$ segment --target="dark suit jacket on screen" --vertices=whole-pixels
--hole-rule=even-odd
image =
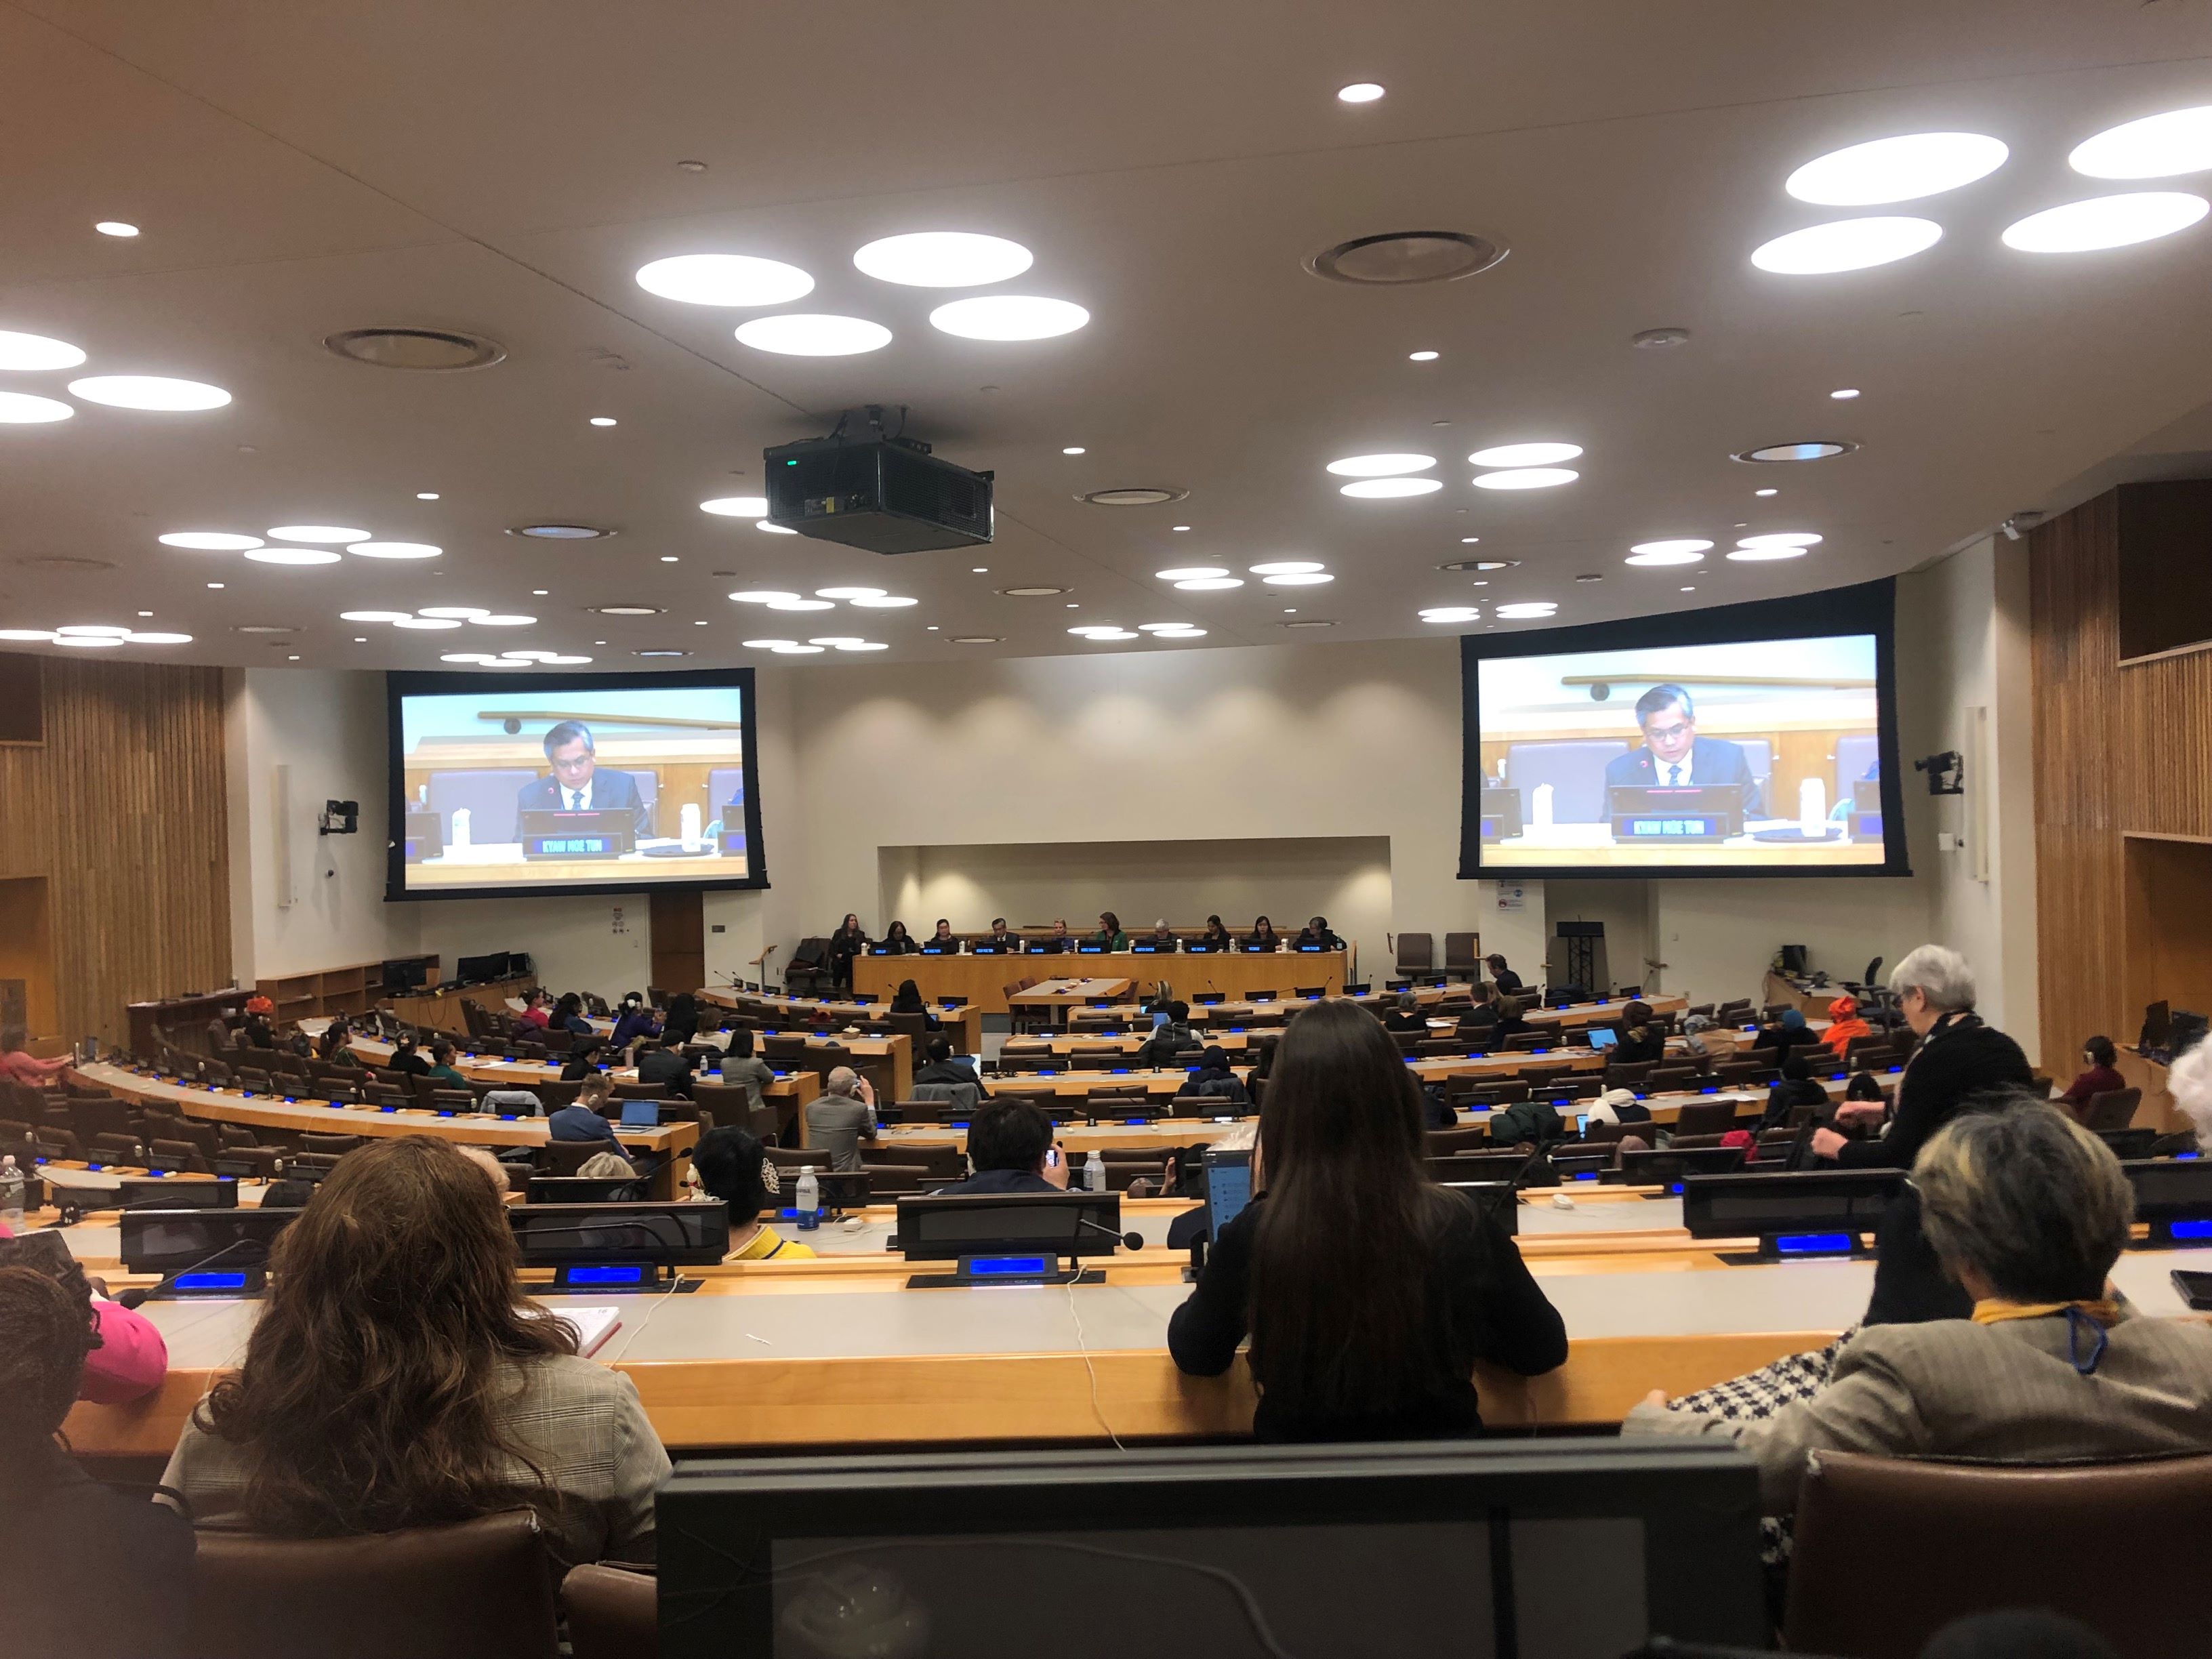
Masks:
[[[1724,739],[1699,737],[1694,739],[1690,762],[1692,785],[1702,787],[1738,785],[1743,789],[1746,817],[1765,816],[1762,793],[1744,750],[1738,744]],[[1605,776],[1606,786],[1658,786],[1663,780],[1651,749],[1641,746],[1607,763]]]
[[[651,834],[648,809],[631,774],[599,766],[595,770],[592,784],[592,811],[631,810],[634,817],[635,836],[641,841]],[[550,774],[533,781],[519,791],[517,823],[513,840],[522,840],[521,812],[563,810],[564,801],[557,779]]]

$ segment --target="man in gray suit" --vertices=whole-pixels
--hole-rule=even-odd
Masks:
[[[1606,786],[1717,787],[1734,785],[1742,789],[1746,818],[1763,816],[1763,793],[1743,749],[1735,742],[1698,736],[1694,703],[1682,686],[1668,684],[1652,687],[1638,699],[1634,710],[1645,744],[1607,763]]]

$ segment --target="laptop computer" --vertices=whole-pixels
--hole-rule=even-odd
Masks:
[[[623,1101],[621,1124],[626,1129],[653,1129],[659,1127],[659,1103],[650,1099],[638,1100],[634,1099]]]

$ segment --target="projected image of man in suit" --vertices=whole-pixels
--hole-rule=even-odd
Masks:
[[[1729,740],[1698,736],[1693,700],[1682,686],[1666,683],[1651,688],[1638,700],[1634,710],[1645,744],[1607,763],[1605,778],[1607,786],[1717,787],[1736,785],[1743,790],[1745,816],[1751,818],[1764,816],[1761,790],[1743,748]]]
[[[565,720],[553,725],[545,734],[543,747],[552,769],[551,775],[534,780],[519,792],[515,841],[522,840],[520,813],[531,811],[630,811],[634,817],[635,836],[641,840],[651,834],[647,805],[630,773],[597,767],[593,736],[588,726],[579,721]]]

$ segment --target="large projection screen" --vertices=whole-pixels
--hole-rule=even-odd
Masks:
[[[646,676],[447,673],[388,675],[389,815],[388,899],[631,891],[654,886],[766,887],[761,836],[753,672],[749,668]]]
[[[1897,764],[1891,582],[1884,581],[1825,593],[1650,618],[1516,635],[1462,636],[1464,734],[1462,872],[1466,878],[1908,874]]]

